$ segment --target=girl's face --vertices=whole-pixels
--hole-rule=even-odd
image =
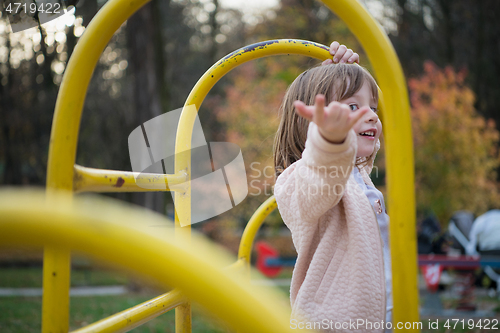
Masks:
[[[357,135],[357,157],[366,157],[372,154],[375,148],[375,146],[379,137],[382,132],[382,125],[377,114],[377,103],[374,99],[368,82],[365,81],[361,89],[352,96],[338,102],[346,104],[354,111],[366,106],[370,107],[371,111],[365,114],[362,119],[353,126],[353,129]]]

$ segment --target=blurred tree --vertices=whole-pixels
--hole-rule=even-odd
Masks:
[[[213,58],[221,56],[228,50],[240,47],[243,26],[240,12],[222,8],[210,0],[193,1],[181,0],[155,1],[146,6],[146,11],[153,6],[154,10],[148,12],[149,18],[138,25],[134,16],[128,23],[132,27],[127,35],[126,24],[115,34],[101,56],[89,86],[81,122],[77,158],[77,163],[93,167],[113,169],[130,170],[127,143],[127,137],[131,130],[158,114],[182,106],[188,93],[204,71],[212,65]],[[31,30],[14,34],[9,29],[9,23],[5,15],[0,17],[0,184],[44,184],[50,128],[58,87],[70,56],[79,38],[103,2],[95,0],[80,1],[74,14],[65,15],[66,21],[53,21]],[[134,93],[140,94],[142,90],[142,97],[153,91],[154,98],[141,98],[141,106],[134,105]],[[210,21],[217,34],[207,33],[203,25]],[[196,18],[204,13],[210,20],[202,22]],[[147,55],[155,61],[144,61],[143,55]],[[145,45],[150,47],[147,53],[141,47]],[[208,126],[209,132],[218,126]],[[147,78],[146,72],[154,74]]]
[[[451,65],[455,68],[466,68],[470,71],[467,77],[467,82],[476,94],[475,107],[482,115],[488,118],[493,118],[500,130],[500,114],[497,110],[500,100],[500,94],[497,93],[500,88],[500,61],[497,37],[500,33],[500,26],[497,21],[500,14],[500,2],[496,0],[484,0],[480,1],[466,0],[374,0],[383,2],[387,15],[383,20],[394,20],[398,28],[391,32],[390,36],[405,72],[409,78],[420,74],[423,64],[427,59],[431,60],[441,67]]]
[[[237,144],[241,148],[246,167],[249,190],[247,199],[241,204],[217,218],[219,219],[233,222],[232,227],[243,227],[258,206],[271,195],[274,181],[272,150],[275,133],[279,123],[278,109],[288,84],[291,73],[297,72],[298,68],[290,68],[272,58],[247,63],[237,68],[231,76],[231,84],[225,87],[225,100],[215,99],[208,100],[209,104],[214,103],[214,110],[218,120],[224,125],[225,129],[219,140],[223,140]],[[281,221],[275,218],[273,222]]]
[[[137,125],[141,125],[145,122],[167,111],[165,107],[168,103],[164,80],[165,76],[163,53],[163,42],[159,9],[159,0],[152,0],[141,8],[127,21],[126,32],[128,46],[129,64],[128,68],[133,80],[133,97],[135,113],[135,121]],[[160,192],[156,193],[152,192],[147,192],[143,193],[133,193],[134,203],[141,205],[159,212],[164,212],[164,205],[165,192]],[[166,1],[168,6],[170,1]],[[162,96],[164,96],[162,104]]]
[[[336,40],[346,45],[362,55],[363,50],[355,37],[343,22],[325,6],[320,2],[313,0],[281,0],[279,7],[275,10],[270,10],[264,15],[260,24],[256,25],[254,29],[250,29],[248,35],[249,40],[258,41],[269,39],[291,38],[308,40],[327,45]],[[367,59],[363,55],[361,59]]]
[[[0,18],[0,72],[1,76],[0,85],[0,184],[44,184],[51,119],[53,108],[49,106],[55,102],[57,91],[57,84],[60,80],[60,75],[64,68],[64,34],[57,35],[53,30],[49,33],[38,24],[38,30],[33,28],[31,33],[21,32],[14,34],[9,30],[7,17],[4,12]]]
[[[455,72],[450,66],[442,70],[429,61],[424,65],[425,74],[419,78],[409,80],[411,95],[415,158],[417,209],[421,213],[433,210],[444,228],[454,211],[466,209],[480,214],[496,206],[500,198],[495,169],[500,166],[500,157],[497,145],[500,137],[493,120],[486,121],[474,108],[474,92],[464,84],[466,75],[465,71]]]
[[[223,56],[245,45],[244,34],[245,25],[242,21],[242,13],[237,10],[222,7],[217,0],[172,0],[177,7],[171,6],[168,17],[172,23],[164,23],[167,38],[165,39],[168,63],[177,64],[168,68],[167,73],[168,81],[172,83],[169,87],[172,98],[171,108],[177,108],[183,106],[188,94],[203,74],[207,70]],[[223,78],[210,92],[207,99],[199,113],[200,121],[203,126],[207,140],[213,140],[222,129],[220,124],[214,116],[213,103],[209,103],[208,99],[215,96],[222,98],[224,87],[229,82]],[[179,24],[175,23],[180,20]]]

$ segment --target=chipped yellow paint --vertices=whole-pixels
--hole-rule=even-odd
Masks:
[[[165,175],[161,174],[152,174],[110,170],[96,169],[74,165],[74,183],[73,188],[75,193],[86,192],[134,192],[157,191],[185,191],[187,176],[185,172],[181,172],[177,175],[169,174]]]

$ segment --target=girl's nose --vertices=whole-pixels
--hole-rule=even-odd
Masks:
[[[367,117],[366,121],[368,122],[372,122],[376,123],[379,119],[379,118],[376,112],[373,111],[373,109],[369,109],[371,110],[368,112],[366,117]]]

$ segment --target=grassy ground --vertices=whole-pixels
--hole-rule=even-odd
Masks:
[[[89,324],[157,296],[157,294],[132,294],[112,296],[75,297],[71,299],[70,322],[70,329],[73,330]],[[41,328],[41,297],[4,297],[0,299],[0,332],[5,333],[31,333],[40,332]],[[202,309],[199,306],[193,305],[193,333],[222,333],[226,331],[222,323],[216,321],[212,318]],[[132,332],[140,333],[153,332],[175,332],[174,312],[170,311],[133,330]]]
[[[120,285],[125,285],[131,282],[131,280],[128,275],[120,272],[113,272],[102,270],[72,270],[71,275],[71,284],[73,287],[82,286],[97,286]],[[4,287],[15,288],[42,288],[42,269],[39,267],[27,267],[25,268],[1,268],[0,281],[0,288]]]
[[[122,295],[104,296],[72,297],[70,309],[70,329],[74,330],[131,307],[155,297],[163,293],[148,287],[143,287],[144,282],[121,272],[98,270],[73,270],[71,276],[71,286],[81,286],[126,285],[130,288],[137,291]],[[0,297],[0,333],[38,333],[41,329],[41,297]],[[42,268],[0,268],[0,288],[38,288],[42,286]],[[227,329],[224,324],[214,318],[201,307],[193,303],[193,333],[225,333]],[[170,311],[131,331],[139,333],[154,332],[175,332],[174,311]]]
[[[124,310],[161,294],[161,292],[150,287],[144,287],[145,282],[122,272],[99,270],[73,270],[71,277],[71,286],[78,286],[127,285],[129,289],[136,290],[125,295],[111,296],[71,297],[70,326],[71,330],[87,325],[117,312]],[[41,297],[0,297],[0,333],[23,333],[40,332],[41,314]],[[42,286],[42,268],[0,268],[0,287],[19,288],[33,288]],[[467,319],[463,322],[449,321],[450,328],[445,327],[446,319],[438,319],[438,328],[430,327],[430,323],[436,323],[436,319],[422,318],[422,333],[475,332],[491,332],[499,329],[469,328]],[[227,329],[224,324],[210,316],[207,311],[194,304],[193,309],[193,333],[200,333],[216,332],[226,333]],[[174,332],[174,312],[170,311],[140,327],[136,328],[131,332]],[[498,299],[483,296],[475,298],[480,310],[493,310],[500,319],[500,303]],[[445,309],[453,308],[457,300],[441,298]],[[287,279],[291,277],[291,269],[283,271],[276,279]],[[289,290],[289,286],[279,286],[286,294]],[[262,277],[258,274],[253,276],[254,281]],[[473,322],[477,325],[479,318]],[[483,326],[487,323],[482,319]],[[500,322],[496,327],[500,328]]]

